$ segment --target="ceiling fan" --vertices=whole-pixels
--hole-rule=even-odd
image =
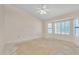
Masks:
[[[48,13],[49,9],[47,9],[47,5],[42,4],[41,3],[40,8],[37,8],[37,12],[42,15],[44,15]]]

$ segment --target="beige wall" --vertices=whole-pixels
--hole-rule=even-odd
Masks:
[[[19,43],[20,42],[29,40],[38,38],[42,37],[42,21],[34,17],[27,12],[25,12],[17,8],[10,5],[0,5],[0,54],[2,54],[1,52],[3,51],[3,55],[4,53],[5,55],[4,51],[6,50],[10,50],[8,49],[13,48],[12,45],[12,44]]]
[[[2,35],[4,35],[4,13],[3,15],[4,11],[3,13],[4,9],[4,6],[2,5],[0,5],[0,54],[2,54],[3,47],[4,43],[4,37],[6,37]]]
[[[23,11],[14,7],[6,5],[5,13],[6,12],[5,20],[6,34],[6,42],[14,42],[28,40],[32,39],[39,38],[42,36],[42,21],[34,17],[27,12],[23,12]]]
[[[72,17],[77,16],[79,17],[79,11],[76,12],[74,12],[67,14],[56,17],[53,18],[44,22],[44,28],[42,29],[46,30],[44,32],[44,37],[47,38],[51,38],[51,37],[56,39],[69,41],[77,43],[79,43],[79,39],[75,39],[75,37],[73,33],[74,29],[73,28],[73,20],[74,18]],[[71,17],[70,22],[71,20],[71,24],[70,28],[71,26],[70,31],[71,34],[69,35],[62,35],[52,34],[48,34],[48,23],[51,22],[56,22],[54,21],[64,19],[65,21],[66,17],[69,17],[67,16]]]

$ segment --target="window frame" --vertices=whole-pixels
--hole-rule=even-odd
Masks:
[[[69,25],[69,32],[67,34],[65,31],[66,21],[69,21],[69,24],[70,22],[69,18],[68,20],[61,20],[53,22],[51,22],[52,24],[52,32],[51,34],[55,33],[54,34],[66,35],[69,35],[70,34],[70,23]],[[64,24],[64,29],[63,33],[61,32],[60,27],[61,26],[61,22],[65,23]],[[58,25],[59,27],[59,32],[55,32],[57,31],[56,28],[56,23],[59,23],[60,25]]]

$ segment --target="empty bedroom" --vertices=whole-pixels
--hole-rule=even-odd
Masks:
[[[3,55],[78,55],[79,53],[79,4],[11,4],[7,5],[9,4],[1,5],[0,3],[0,54]]]

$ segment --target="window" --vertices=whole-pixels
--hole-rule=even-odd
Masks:
[[[55,33],[58,34],[56,33],[60,34],[60,24],[61,23],[57,22],[55,24]]]
[[[56,22],[55,25],[55,33],[58,34],[69,34],[70,30],[70,21],[58,21],[60,22]]]
[[[54,32],[55,34],[69,34],[70,33],[70,20],[65,20],[65,21],[62,20],[62,21],[57,21],[58,22],[50,23],[48,24],[48,33],[53,33]],[[52,25],[52,24],[54,24]],[[54,26],[53,26],[54,25]]]
[[[52,24],[53,23],[48,23],[48,33],[52,33],[52,26],[53,28]]]
[[[76,36],[79,36],[79,22],[78,17],[75,17],[74,20],[74,24],[75,32]]]
[[[60,30],[61,34],[64,34],[65,33],[64,29],[65,31],[64,26],[64,22],[62,21],[60,22],[61,26],[60,24]]]
[[[70,33],[70,21],[68,20],[66,21],[65,22],[65,33],[68,34]]]

